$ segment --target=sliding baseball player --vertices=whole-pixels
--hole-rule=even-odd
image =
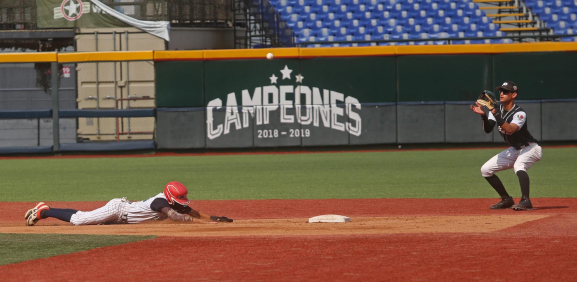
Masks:
[[[78,225],[117,224],[131,224],[157,220],[164,220],[168,218],[174,221],[181,222],[233,222],[233,220],[226,217],[212,216],[197,211],[187,206],[190,202],[187,197],[188,192],[185,186],[181,182],[174,181],[167,184],[163,192],[155,196],[143,201],[131,202],[123,198],[118,198],[110,200],[105,206],[92,211],[80,211],[73,209],[64,209],[49,207],[45,203],[41,202],[25,213],[26,222],[28,226],[34,226],[40,219],[51,218],[55,218]]]

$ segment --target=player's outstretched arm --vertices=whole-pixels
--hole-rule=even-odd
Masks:
[[[190,215],[195,218],[199,218],[204,220],[208,220],[214,222],[233,222],[233,220],[226,217],[222,217],[210,215],[203,213],[200,212],[193,209],[190,210],[189,215]]]
[[[191,222],[193,221],[193,217],[187,214],[181,214],[177,212],[173,209],[169,207],[163,207],[161,210],[161,212],[167,215],[171,220],[179,222]]]

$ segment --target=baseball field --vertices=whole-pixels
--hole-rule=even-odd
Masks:
[[[497,195],[480,174],[481,165],[504,148],[381,150],[331,152],[237,153],[111,155],[36,157],[0,157],[0,205],[0,272],[2,281],[457,281],[572,281],[577,275],[574,255],[577,251],[577,181],[576,166],[577,146],[545,146],[542,159],[528,171],[531,181],[532,211],[490,210],[490,206],[498,201]],[[52,207],[91,210],[102,206],[112,198],[127,197],[131,201],[143,200],[160,193],[166,182],[178,180],[187,186],[192,207],[204,213],[233,218],[233,223],[203,224],[181,224],[167,221],[132,225],[75,226],[53,219],[42,220],[30,227],[25,224],[24,213],[42,200]],[[521,194],[517,177],[512,170],[498,173],[510,194],[518,201]],[[337,214],[351,217],[349,223],[307,223],[308,218],[324,214]]]

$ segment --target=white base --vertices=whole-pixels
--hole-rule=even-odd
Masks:
[[[350,222],[350,217],[345,217],[347,216],[328,214],[330,215],[321,215],[309,218],[309,223],[341,223]]]

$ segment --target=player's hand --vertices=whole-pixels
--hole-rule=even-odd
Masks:
[[[475,102],[475,105],[470,105],[471,110],[476,113],[482,115],[486,115],[485,111],[482,108],[478,102]]]
[[[210,219],[215,222],[233,222],[233,220],[226,217],[211,216]]]

